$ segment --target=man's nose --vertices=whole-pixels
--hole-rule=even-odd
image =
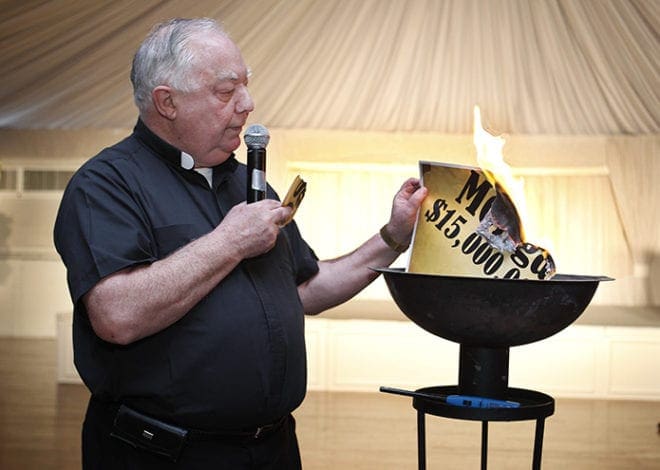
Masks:
[[[239,96],[236,105],[236,112],[239,113],[252,112],[254,108],[254,103],[250,94],[246,86],[242,86],[239,92]]]

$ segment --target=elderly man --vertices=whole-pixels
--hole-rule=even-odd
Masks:
[[[319,261],[299,233],[295,222],[281,227],[292,209],[282,206],[270,187],[267,200],[245,204],[246,166],[237,162],[233,153],[240,143],[240,133],[254,105],[247,88],[249,72],[237,47],[215,21],[206,19],[175,19],[156,26],[140,46],[134,58],[131,76],[140,117],[132,135],[89,160],[73,177],[63,197],[55,226],[55,244],[68,270],[68,282],[74,306],[74,346],[76,366],[92,394],[83,427],[83,465],[85,469],[297,469],[301,466],[292,411],[303,401],[306,385],[304,314],[314,314],[350,299],[377,276],[367,266],[388,266],[409,242],[416,213],[426,192],[414,178],[405,182],[394,198],[390,219],[380,232],[350,254],[330,261]]]

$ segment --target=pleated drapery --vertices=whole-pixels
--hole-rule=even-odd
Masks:
[[[498,132],[521,134],[647,134],[660,132],[660,1],[651,0],[303,0],[89,1],[7,1],[0,6],[0,62],[3,67],[3,83],[0,89],[0,126],[16,128],[126,128],[135,118],[128,73],[133,52],[153,23],[174,16],[208,16],[220,19],[237,42],[254,73],[251,87],[257,106],[253,119],[273,128],[336,129],[470,133],[472,105],[479,103]]]

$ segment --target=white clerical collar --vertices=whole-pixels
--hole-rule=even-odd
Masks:
[[[181,167],[187,170],[191,170],[192,169],[200,174],[205,177],[210,187],[212,187],[213,169],[211,168],[194,168],[195,163],[194,158],[190,155],[182,151],[181,154],[180,163]]]
[[[195,162],[193,157],[185,152],[181,151],[180,163],[181,167],[187,170],[190,170],[194,168]]]

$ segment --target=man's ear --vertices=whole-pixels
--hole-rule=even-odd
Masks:
[[[172,94],[172,90],[169,86],[161,85],[153,89],[152,94],[152,98],[155,108],[160,115],[167,119],[172,120],[176,118],[176,106],[175,106]]]

